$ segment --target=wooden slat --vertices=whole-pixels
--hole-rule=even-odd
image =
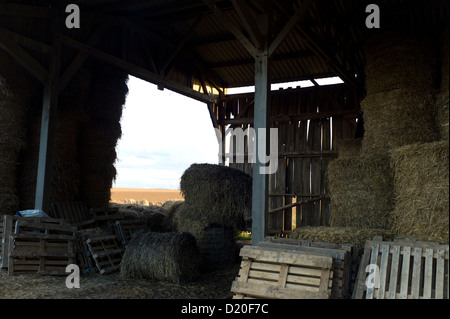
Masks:
[[[445,272],[445,265],[444,252],[446,252],[442,249],[439,249],[437,252],[438,257],[436,263],[436,299],[443,299],[444,297]],[[449,274],[447,274],[447,292],[449,288],[448,285],[448,278]]]
[[[432,287],[433,262],[433,249],[428,248],[426,251],[424,274],[424,285],[423,298],[427,299],[431,299]]]
[[[400,247],[396,245],[394,246],[393,247],[392,257],[391,270],[390,278],[389,293],[389,299],[394,299],[396,298],[397,290],[397,283],[399,266],[400,256]]]
[[[411,290],[411,294],[413,299],[419,299],[420,280],[421,270],[422,248],[418,247],[414,247],[414,254],[412,274]]]
[[[403,256],[402,269],[401,278],[400,295],[400,299],[407,299],[409,282],[410,261],[411,252],[411,248],[407,246],[405,248],[404,246]]]

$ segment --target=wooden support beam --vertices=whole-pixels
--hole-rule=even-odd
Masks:
[[[47,44],[28,37],[22,35],[5,29],[0,27],[0,38],[6,39],[8,41],[12,42],[17,45],[34,50],[35,51],[46,54],[50,54],[52,50],[51,46]]]
[[[49,72],[24,49],[11,41],[10,41],[5,38],[0,37],[0,48],[6,52],[15,60],[26,69],[38,80],[42,83],[48,82]]]
[[[176,92],[187,96],[202,102],[217,102],[216,98],[207,94],[203,94],[190,88],[164,78],[146,69],[136,65],[100,50],[64,35],[62,38],[63,43],[72,47],[76,48],[104,61],[120,68],[132,75],[155,84],[161,85]]]
[[[310,6],[313,1],[311,0],[306,0],[296,11],[294,14],[287,22],[284,26],[282,30],[278,33],[274,39],[270,44],[268,49],[268,53],[269,57],[273,54],[276,49],[283,40],[293,28],[304,15],[306,13]]]
[[[245,29],[249,35],[252,42],[255,48],[260,49],[262,48],[264,39],[259,30],[257,26],[256,22],[254,18],[251,14],[250,9],[245,1],[246,0],[232,0],[232,4],[239,16],[241,21],[243,24]]]
[[[183,38],[178,45],[174,51],[171,55],[167,60],[162,69],[161,73],[165,75],[167,75],[166,70],[176,57],[185,44],[187,40],[192,33],[198,25],[200,22],[203,16],[199,16],[196,20],[183,37]]]
[[[77,55],[62,75],[59,87],[61,93],[84,63],[89,55],[83,51],[77,54]],[[94,31],[87,41],[87,45],[95,46],[100,40],[103,35],[107,30],[107,26],[102,24]]]
[[[253,58],[256,54],[256,49],[252,42],[247,38],[237,26],[229,20],[219,7],[211,0],[202,0],[210,9],[213,13],[218,19],[241,43],[244,47],[250,54]]]
[[[51,56],[50,67],[50,72],[48,81],[44,85],[43,103],[41,123],[38,166],[35,199],[35,209],[40,209],[47,212],[50,207],[50,198],[51,176],[52,163],[54,139],[55,125],[55,115],[57,107],[59,88],[58,90],[60,69],[61,49],[60,34],[55,30],[53,52]]]

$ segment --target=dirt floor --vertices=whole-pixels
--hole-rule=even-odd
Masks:
[[[66,288],[66,276],[42,276],[33,274],[27,275],[10,276],[4,272],[0,272],[0,299],[227,299],[232,298],[231,287],[232,282],[238,274],[240,265],[237,263],[221,270],[203,274],[194,281],[184,284],[177,284],[146,280],[132,280],[122,278],[119,273],[101,275],[97,273],[80,275],[80,288]]]

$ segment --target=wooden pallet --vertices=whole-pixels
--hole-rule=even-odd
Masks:
[[[19,217],[15,223],[15,228],[14,233],[17,234],[31,233],[50,234],[66,234],[73,235],[77,231],[77,227],[70,225],[67,221],[63,219],[49,218],[37,218]]]
[[[390,242],[378,240],[366,241],[363,255],[360,266],[355,290],[353,298],[358,299],[449,299],[449,266],[448,262],[449,246],[426,242],[404,241],[398,241]],[[379,285],[375,286],[371,285],[367,286],[366,280],[375,277],[375,273],[369,275],[365,268],[369,265],[376,265],[379,272]]]
[[[106,231],[113,233],[115,232],[115,222],[118,220],[122,220],[123,218],[121,214],[119,212],[118,208],[112,207],[108,207],[104,208],[100,208],[92,209],[90,211],[92,216],[95,221],[97,227],[99,227],[105,230]]]
[[[77,201],[62,201],[60,202],[52,202],[52,216],[56,218],[66,219],[73,225],[78,227],[79,229],[84,228],[91,228],[94,221],[88,207],[87,207],[85,203]]]
[[[89,238],[85,241],[94,260],[98,270],[99,270],[100,274],[110,273],[119,270],[120,264],[123,254],[123,250],[120,246],[117,236],[109,233],[104,233],[102,234],[93,234],[89,235]]]
[[[87,229],[81,229],[76,232],[76,251],[77,257],[76,255],[77,266],[78,264],[82,273],[90,273],[96,271],[96,266],[85,240],[89,239],[89,236],[94,236],[105,233],[99,228],[89,228]]]
[[[332,268],[333,257],[314,254],[307,252],[293,251],[255,246],[244,246],[239,253],[242,258],[241,269],[239,275],[233,283],[231,290],[234,294],[233,299],[254,298],[293,299],[325,299],[330,298],[333,273]]]
[[[350,289],[352,266],[352,260],[351,255],[352,249],[352,245],[346,245],[322,243],[292,239],[270,237],[266,237],[264,241],[259,243],[259,247],[265,247],[308,252],[333,257],[333,264],[332,268],[333,272],[333,281],[331,291],[331,299],[344,299],[351,298]]]
[[[133,235],[134,234],[139,231],[147,228],[147,223],[143,220],[118,220],[115,224],[116,233],[118,237],[119,238],[123,248],[125,248]]]
[[[66,268],[69,264],[73,264],[75,259],[74,244],[74,240],[73,236],[63,235],[57,235],[35,234],[29,233],[27,234],[14,234],[10,236],[8,260],[8,275],[15,275],[35,273],[43,275],[67,275]]]

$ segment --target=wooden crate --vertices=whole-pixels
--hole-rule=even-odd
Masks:
[[[74,236],[60,235],[36,234],[29,233],[27,234],[14,234],[10,235],[8,260],[8,275],[15,275],[35,273],[43,275],[67,275],[66,268],[69,264],[73,264],[75,259],[74,244]]]
[[[117,236],[109,233],[105,233],[101,234],[90,234],[88,239],[85,241],[94,260],[98,270],[99,270],[100,274],[110,273],[119,270],[120,264],[123,254],[123,250],[120,246]]]
[[[426,242],[404,241],[396,241],[390,242],[378,240],[374,240],[366,242],[358,274],[356,286],[354,293],[353,298],[358,299],[449,299],[449,266],[448,262],[449,246],[435,243]],[[369,274],[366,270],[367,265],[377,265],[372,269],[378,269],[379,281],[374,281],[380,285],[371,285],[367,286],[366,280],[375,277],[376,272]]]
[[[234,294],[234,299],[249,298],[297,299],[325,299],[330,298],[333,273],[332,268],[333,257],[314,254],[307,252],[293,251],[255,246],[244,246],[239,253],[242,258],[241,269],[239,275],[233,283],[231,290]]]
[[[121,243],[123,248],[125,248],[133,235],[135,233],[143,229],[147,229],[147,226],[146,221],[142,220],[118,220],[115,224],[115,232],[117,235]]]
[[[330,256],[333,258],[333,264],[332,268],[333,272],[333,281],[331,291],[331,299],[345,299],[351,297],[350,289],[352,266],[352,260],[351,255],[352,249],[352,245],[345,245],[322,243],[316,243],[309,241],[304,241],[300,240],[270,237],[266,237],[264,241],[259,243],[259,247],[269,247],[290,250],[301,251]]]

